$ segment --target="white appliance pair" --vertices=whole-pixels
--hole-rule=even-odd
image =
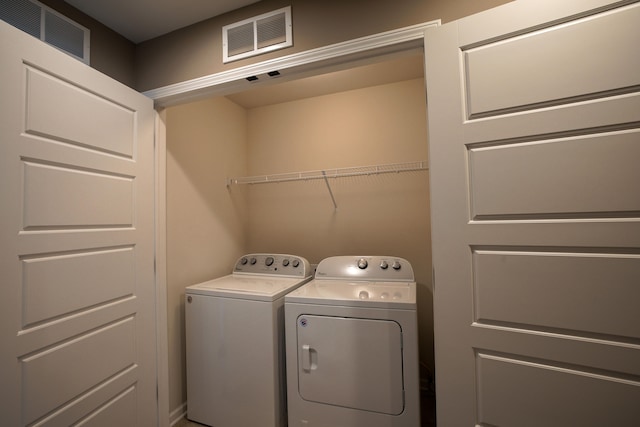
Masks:
[[[390,257],[332,257],[321,261],[313,279],[310,265],[304,258],[290,255],[249,254],[239,259],[231,275],[188,287],[186,291],[186,314],[188,419],[216,427],[281,427],[288,426],[331,427],[419,427],[419,386],[415,284],[411,266],[405,259]],[[285,329],[286,333],[286,382],[285,377]]]

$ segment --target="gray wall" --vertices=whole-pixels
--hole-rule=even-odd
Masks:
[[[138,45],[136,56],[136,88],[144,91],[240,67],[259,62],[357,38],[439,19],[446,22],[506,3],[507,0],[404,0],[397,1],[381,0],[361,1],[357,0],[264,0],[241,9],[196,24]],[[222,63],[222,27],[235,22],[284,7],[292,6],[293,47],[226,64]]]
[[[89,29],[91,33],[90,40],[91,45],[90,66],[130,87],[134,87],[136,45],[107,27],[61,0],[38,0],[42,3]]]

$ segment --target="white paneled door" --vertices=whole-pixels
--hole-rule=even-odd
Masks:
[[[435,331],[438,427],[504,426],[531,427],[601,426],[632,427],[640,423],[640,3],[631,1],[581,0],[519,0],[426,32],[427,90],[429,104],[431,193],[435,291]]]
[[[10,426],[44,426],[81,425],[100,426],[157,425],[154,260],[153,101],[103,75],[85,65],[0,21],[0,284],[0,424]]]

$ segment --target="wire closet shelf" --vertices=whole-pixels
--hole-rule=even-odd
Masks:
[[[314,180],[321,179],[325,182],[335,210],[338,208],[331,186],[329,182],[329,178],[335,178],[394,173],[428,170],[427,161],[412,162],[365,166],[341,168],[321,170],[265,175],[227,179],[227,188],[233,185],[252,184],[259,184]]]
[[[333,178],[349,177],[367,175],[373,175],[428,170],[427,161],[412,162],[365,166],[329,169],[309,171],[297,172],[234,178],[227,179],[227,186],[235,185],[277,183],[281,182],[302,181]]]

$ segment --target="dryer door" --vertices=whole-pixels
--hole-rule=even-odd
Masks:
[[[396,321],[307,315],[300,315],[297,320],[298,366],[299,393],[304,400],[368,411],[394,415],[402,414],[404,407],[402,358],[402,333],[400,325]]]

